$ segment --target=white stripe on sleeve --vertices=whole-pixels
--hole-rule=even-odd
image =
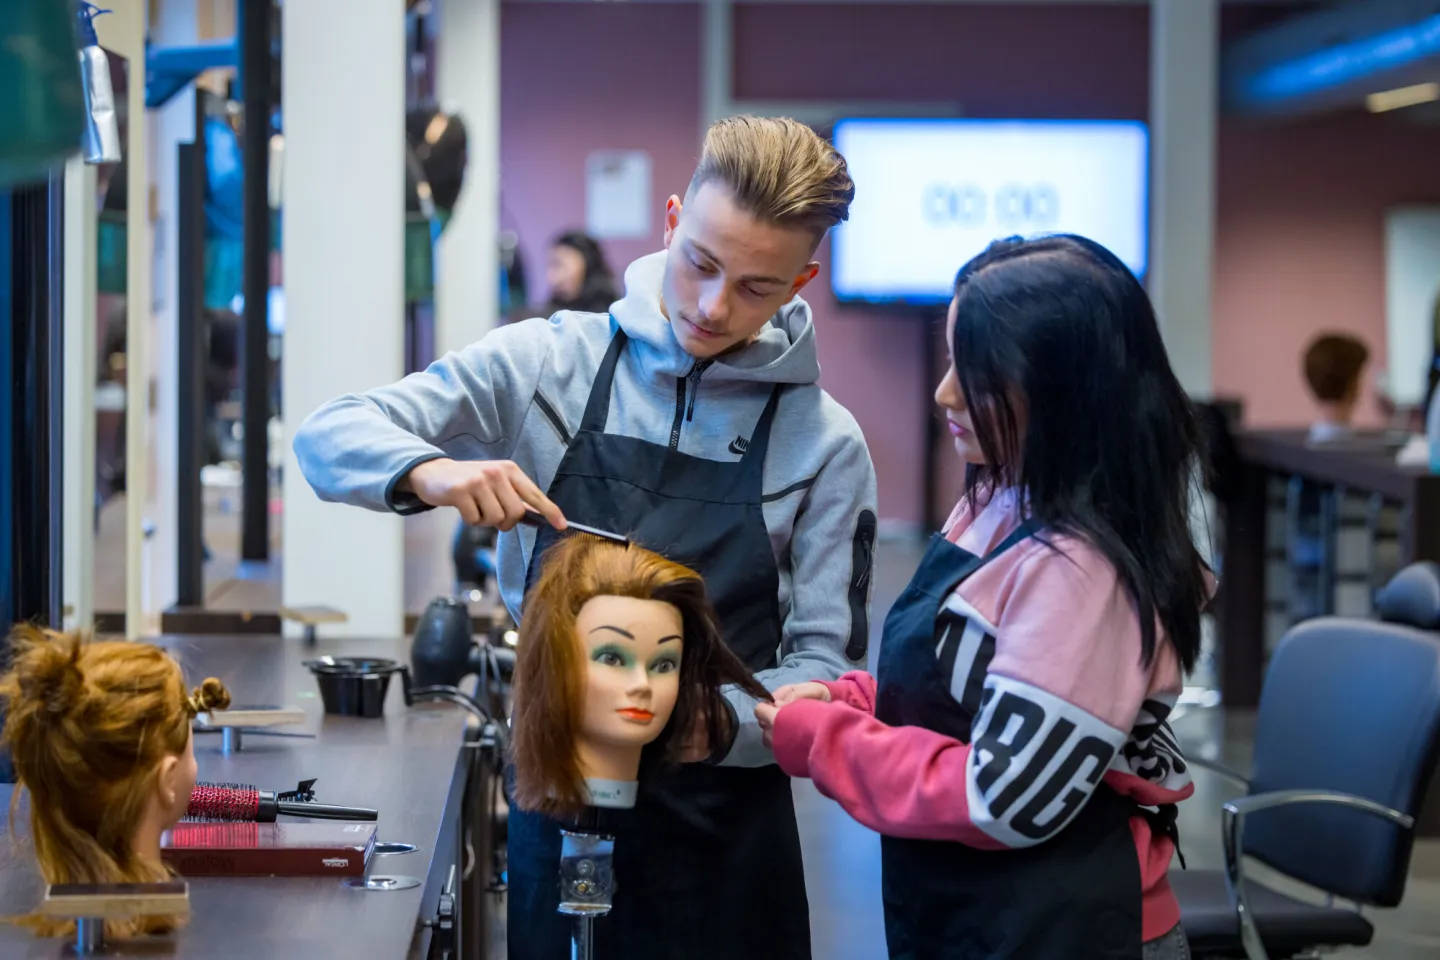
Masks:
[[[1086,711],[1029,683],[996,674],[986,676],[982,709],[973,729],[972,750],[966,772],[969,819],[986,834],[1012,848],[1033,846],[1055,835],[1076,816],[1100,781],[1127,736]]]

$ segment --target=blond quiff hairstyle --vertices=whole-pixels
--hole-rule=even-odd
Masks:
[[[791,118],[736,116],[716,122],[707,132],[700,160],[687,192],[687,200],[705,183],[718,183],[727,189],[738,206],[765,223],[811,230],[817,238],[848,217],[855,190],[844,157],[809,127]]]

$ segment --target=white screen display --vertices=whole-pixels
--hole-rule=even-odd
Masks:
[[[841,300],[945,301],[949,299],[957,270],[996,238],[1076,233],[1106,246],[1138,276],[1144,276],[1147,259],[1148,138],[1145,123],[1122,121],[1017,121],[865,119],[840,121],[834,128],[834,144],[846,159],[857,188],[849,220],[837,226],[832,235],[832,287]]]

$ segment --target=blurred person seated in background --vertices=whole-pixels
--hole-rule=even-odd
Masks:
[[[1351,434],[1353,417],[1359,398],[1363,372],[1369,358],[1369,350],[1363,342],[1348,333],[1327,333],[1315,338],[1304,354],[1303,367],[1306,384],[1320,408],[1320,417],[1310,428],[1309,439],[1311,443],[1324,443],[1345,438]]]
[[[568,231],[553,239],[547,258],[545,271],[546,285],[551,294],[544,310],[549,315],[565,310],[595,313],[608,313],[612,304],[619,298],[614,278],[598,241],[580,231]]]

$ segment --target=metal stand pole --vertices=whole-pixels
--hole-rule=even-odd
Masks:
[[[224,727],[222,731],[222,745],[221,749],[222,755],[232,755],[241,751],[242,747],[242,730],[237,727]]]
[[[611,910],[614,884],[613,869],[614,836],[602,831],[600,810],[587,806],[574,829],[562,829],[562,848],[560,870],[562,892],[559,912],[574,918],[571,960],[594,960],[594,917],[608,915]]]
[[[92,955],[98,952],[104,945],[104,928],[105,922],[103,918],[76,918],[76,938],[74,946],[76,955]]]
[[[571,960],[593,960],[594,939],[593,916],[577,916],[574,922]]]

